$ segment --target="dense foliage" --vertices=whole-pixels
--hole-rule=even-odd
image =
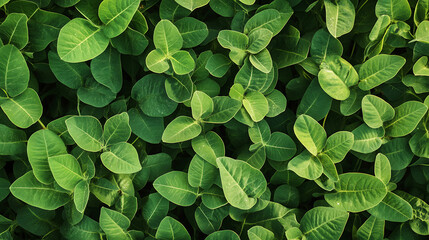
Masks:
[[[379,240],[428,239],[429,233],[429,99],[429,0],[78,0],[0,0],[0,239],[136,240],[141,239],[185,240],[194,239],[221,240],[257,239],[320,240]]]

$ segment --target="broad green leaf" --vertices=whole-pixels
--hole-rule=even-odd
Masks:
[[[429,132],[427,131],[418,130],[412,137],[409,142],[409,145],[413,154],[417,156],[422,157],[429,158]]]
[[[0,47],[0,89],[2,89],[11,97],[15,97],[23,93],[27,89],[30,76],[30,73],[24,58],[20,51],[16,47],[12,45],[8,44]]]
[[[429,21],[422,21],[418,26],[415,35],[415,40],[419,42],[428,43],[429,43],[429,36],[428,38],[427,33],[429,26]]]
[[[243,161],[225,157],[219,157],[216,161],[219,168],[224,194],[229,203],[234,207],[245,210],[252,208],[256,203],[258,198],[266,191],[267,183],[262,173],[262,172]]]
[[[369,127],[374,128],[378,128],[382,126],[384,122],[392,120],[395,114],[395,111],[392,106],[381,98],[373,95],[366,95],[362,100],[362,113],[364,121]]]
[[[172,54],[169,58],[171,62],[174,72],[179,75],[184,75],[189,73],[194,70],[195,66],[195,63],[192,57],[189,53],[189,52],[182,50],[181,50]]]
[[[224,48],[228,49],[232,51],[245,50],[247,49],[249,43],[249,39],[248,36],[240,32],[232,30],[221,30],[218,35],[217,39],[220,45]]]
[[[319,29],[313,36],[311,43],[310,53],[313,59],[314,58],[316,62],[317,63],[321,64],[320,63],[325,60],[328,56],[334,56],[332,55],[341,56],[343,52],[343,47],[340,41],[337,39],[333,37],[324,29]]]
[[[429,76],[429,70],[427,66],[428,64],[428,57],[426,56],[424,56],[422,57],[416,61],[413,67],[413,72],[415,76]]]
[[[79,100],[86,104],[90,105],[97,108],[101,108],[106,106],[110,103],[116,98],[116,94],[112,92],[109,88],[99,83],[92,77],[88,77],[85,82],[84,86],[80,87],[77,92],[77,97],[78,95]]]
[[[158,22],[155,28],[153,38],[155,47],[160,50],[164,52],[166,56],[170,56],[182,48],[183,44],[183,39],[178,29],[173,23],[168,20],[162,20]]]
[[[91,72],[95,80],[101,84],[109,88],[112,92],[117,93],[121,90],[122,86],[122,72],[120,55],[118,51],[111,47],[108,47],[104,52],[95,58],[91,62]]]
[[[137,56],[142,54],[143,52],[147,47],[149,43],[148,39],[147,39],[143,33],[139,31],[132,28],[128,27],[123,33],[116,37],[112,39],[111,40],[112,46],[122,54]]]
[[[208,4],[210,0],[175,0],[178,4],[187,9],[191,11],[196,10],[194,9],[202,7]]]
[[[262,120],[268,113],[269,109],[268,102],[264,95],[261,93],[257,91],[254,91],[247,93],[244,97],[243,101],[243,105],[247,112],[250,116],[254,122],[258,122]]]
[[[28,28],[27,23],[28,19],[26,15],[22,13],[10,13],[4,20],[0,26],[0,37],[4,44],[11,44],[20,49],[24,48],[27,44],[29,39],[28,34]]]
[[[167,60],[167,57],[164,52],[160,49],[154,49],[147,55],[146,60],[146,65],[150,71],[157,73],[162,73],[166,71],[170,68],[169,64]]]
[[[130,225],[130,221],[127,217],[120,213],[116,211],[103,207],[102,206],[100,213],[100,215],[99,220],[101,229],[106,233],[108,239],[130,239],[127,234],[127,229],[128,229]]]
[[[130,220],[134,218],[137,212],[138,205],[138,201],[136,196],[126,194],[122,194],[118,200],[115,204],[115,210],[119,212],[125,216]],[[129,180],[127,180],[127,184],[131,183],[133,181],[129,178],[125,178]]]
[[[408,139],[409,138],[393,138],[386,143],[382,145],[381,149],[380,147],[380,152],[387,156],[391,166],[392,171],[393,170],[401,170],[406,168],[411,162],[414,156],[409,146]]]
[[[283,28],[289,19],[289,17],[282,16],[282,14],[278,11],[274,9],[267,9],[257,13],[246,22],[244,29],[244,34],[248,34],[259,29],[264,28],[269,30],[272,32],[273,36],[278,34]]]
[[[288,26],[285,34],[282,34],[280,38],[274,38],[272,42],[274,46],[271,51],[274,62],[276,62],[279,68],[283,68],[297,64],[303,62],[307,57],[308,53],[310,49],[310,41],[304,38],[300,38],[300,31],[292,26]]]
[[[332,102],[332,98],[321,88],[317,79],[313,79],[308,87],[305,92],[298,106],[297,111],[297,115],[305,114],[312,117],[317,121],[319,121],[327,115],[330,110]]]
[[[10,192],[9,188],[10,186],[10,182],[7,180],[3,178],[0,178],[0,202],[2,201],[8,196]]]
[[[82,239],[93,240],[97,240],[101,237],[98,235],[102,234],[102,230],[99,225],[99,223],[91,218],[84,215],[82,220],[77,224],[76,225],[72,225],[66,222],[62,227],[61,225],[61,232],[64,236],[65,237],[69,239]]]
[[[349,87],[357,84],[359,79],[358,75],[356,71],[351,64],[342,58],[334,55],[326,57],[322,62],[320,66],[320,70],[318,74],[318,79],[321,87],[328,95],[337,100],[345,100],[350,96],[350,92]]]
[[[97,152],[101,150],[103,145],[103,132],[101,124],[98,119],[92,116],[75,116],[66,120],[67,129],[75,142],[78,146],[84,150],[91,152]]]
[[[27,137],[24,131],[7,127],[6,125],[0,124],[0,132],[3,134],[0,134],[0,155],[18,155],[26,152],[26,148]]]
[[[105,122],[103,135],[105,144],[108,146],[114,144],[128,141],[128,140],[131,135],[131,128],[129,124],[129,118],[128,114],[125,112],[124,113],[118,114],[111,117]]]
[[[207,240],[220,240],[224,239],[235,240],[240,240],[240,238],[238,234],[231,230],[220,230],[222,231],[217,231],[211,234],[204,239]]]
[[[351,212],[360,212],[374,207],[380,203],[387,194],[387,190],[386,186],[382,181],[375,177],[364,173],[346,173],[339,175],[339,180],[335,187],[335,193],[331,193],[325,194],[325,199],[333,208],[342,209]]]
[[[119,190],[118,186],[105,178],[100,178],[93,181],[91,182],[90,187],[90,192],[99,200],[103,203],[109,206],[113,205],[117,199],[119,195]]]
[[[317,153],[321,152],[324,147],[326,143],[327,137],[326,133],[322,126],[315,120],[311,117],[304,114],[299,116],[295,122],[294,127],[294,132],[297,138],[312,155],[317,155]]]
[[[54,156],[66,154],[67,152],[66,147],[60,137],[53,132],[46,129],[42,129],[32,134],[28,141],[27,147],[27,151],[28,159],[32,167],[34,176],[42,183],[47,184],[51,184],[54,180],[51,171],[49,163],[49,158]]]
[[[265,222],[273,221],[275,220],[279,220],[285,216],[290,210],[281,204],[274,202],[266,201],[262,210],[257,211],[252,213],[247,216],[246,221],[249,224],[262,224]]]
[[[242,85],[247,92],[249,90],[258,91],[262,93],[266,91],[274,80],[274,67],[270,73],[265,73],[259,70],[253,66],[249,60],[245,60],[244,64],[236,75],[234,79],[234,83]]]
[[[26,203],[32,206],[46,210],[54,210],[66,204],[70,200],[70,196],[66,191],[55,188],[53,184],[47,185],[39,182],[34,176],[32,171],[30,171],[25,174],[13,182],[10,188],[11,193],[17,198]]]
[[[370,216],[359,228],[356,233],[358,239],[366,240],[370,240],[383,239],[384,235],[384,229],[385,221],[381,219],[377,218],[373,216]]]
[[[378,0],[376,5],[375,12],[377,17],[379,17],[382,15],[387,15],[393,19],[395,20],[404,21],[408,20],[411,16],[411,9],[409,4],[407,0]]]
[[[371,31],[369,35],[369,39],[372,41],[376,41],[382,39],[383,39],[385,33],[391,22],[391,20],[389,16],[387,15],[381,15],[377,20],[373,27],[372,27]]]
[[[275,89],[275,90],[268,95],[266,97],[269,107],[269,111],[266,116],[269,117],[275,117],[282,113],[286,110],[287,102],[285,95],[283,95],[283,93]]]
[[[275,238],[274,233],[267,229],[261,226],[252,226],[254,227],[250,228],[247,232],[249,239],[250,240],[258,240],[262,239],[267,240],[274,240]]]
[[[49,66],[51,70],[55,76],[60,82],[68,87],[73,89],[77,89],[83,85],[86,78],[91,75],[90,68],[84,63],[70,63],[62,61],[59,57],[57,53],[53,51],[49,51],[48,55],[49,61]]]
[[[142,214],[144,219],[150,228],[154,229],[158,228],[159,225],[163,218],[167,215],[169,208],[169,201],[161,196],[159,193],[153,193],[148,195],[146,199],[144,199],[142,207]]]
[[[47,234],[51,231],[52,227],[51,223],[54,219],[55,215],[54,211],[49,211],[34,207],[28,205],[20,207],[17,211],[16,220],[17,225],[29,232],[36,235],[41,236]],[[1,219],[2,225],[7,223],[2,219]],[[4,218],[3,215],[1,218]],[[1,234],[0,236],[4,237]]]
[[[317,157],[322,165],[323,167],[323,173],[331,180],[335,182],[339,181],[338,180],[338,172],[334,162],[333,161],[329,156],[330,155],[325,154],[321,153],[323,154],[319,154]]]
[[[188,180],[189,184],[193,187],[200,187],[204,189],[209,189],[213,184],[219,176],[219,172],[217,168],[210,163],[199,156],[199,155],[195,154],[190,163],[188,171]]]
[[[89,185],[87,181],[81,181],[76,184],[76,185],[73,192],[74,192],[73,196],[74,203],[77,210],[82,213],[85,211],[88,201],[90,192],[89,187]]]
[[[395,108],[396,113],[393,119],[385,124],[386,134],[388,136],[395,137],[399,137],[404,136],[412,132],[427,112],[428,106],[420,102],[414,101],[407,101]]]
[[[371,128],[365,124],[363,124],[353,130],[352,132],[354,135],[354,143],[352,149],[354,151],[356,151],[362,153],[370,153],[375,151],[379,148],[381,147],[382,141],[382,136],[383,138],[385,132],[383,128],[382,127],[375,129]]]
[[[201,44],[207,37],[209,32],[207,28],[207,25],[203,22],[191,17],[185,17],[175,22],[175,24],[181,34],[181,35],[183,39],[183,48],[190,48],[195,47]]]
[[[192,187],[188,182],[188,177],[187,173],[178,171],[171,171],[159,177],[154,181],[153,185],[157,192],[165,198],[171,202],[180,206],[190,206],[195,203],[198,193],[198,188]]]
[[[165,89],[167,94],[170,99],[178,103],[181,103],[191,99],[194,91],[194,84],[192,81],[191,77],[188,75],[175,75],[168,77],[165,82]]]
[[[336,1],[328,0],[324,0],[324,2],[326,13],[326,24],[330,34],[336,38],[348,33],[351,31],[354,25],[355,17],[355,8],[353,4],[350,0],[342,0]]]
[[[220,78],[224,76],[228,71],[230,67],[231,63],[231,62],[225,55],[221,54],[213,54],[208,60],[205,66],[205,69],[213,76]]]
[[[429,8],[429,2],[426,0],[418,0],[416,6],[415,5],[414,18],[414,22],[416,26],[417,26],[426,19],[426,16],[428,12]]]
[[[132,19],[140,4],[140,0],[122,0],[118,1],[114,0],[103,0],[100,5],[98,9],[98,14],[100,19],[104,24],[102,31],[108,38],[113,38],[121,34],[128,26]]]
[[[165,129],[162,136],[162,141],[168,143],[172,143],[183,142],[192,139],[196,137],[201,133],[202,129],[198,121],[186,116],[179,116],[169,123]]]
[[[146,114],[151,117],[164,117],[169,115],[174,112],[177,107],[177,103],[171,100],[167,95],[165,88],[165,77],[161,75],[155,74],[146,75],[134,84],[131,94],[132,98],[139,102],[139,106],[142,111]]]
[[[381,153],[378,153],[374,164],[374,175],[381,180],[382,180],[383,183],[387,185],[390,181],[391,177],[391,168],[389,160],[386,156]]]
[[[363,91],[359,88],[357,86],[350,88],[350,97],[340,103],[340,110],[341,114],[345,116],[349,116],[355,113],[359,110],[361,109],[361,103],[362,99],[366,94],[370,93],[367,91]]]
[[[269,73],[272,69],[273,65],[270,53],[269,52],[266,48],[258,53],[253,55],[250,55],[249,59],[253,66],[259,70],[264,73]]]
[[[81,168],[78,162],[74,156],[69,154],[61,154],[63,155],[48,156],[49,167],[56,182],[63,188],[67,190],[72,191],[78,183],[80,181],[84,179]]]
[[[75,18],[66,24],[60,31],[58,38],[58,54],[60,58],[64,61],[74,63],[79,62],[83,62],[94,58],[104,52],[107,47],[109,43],[109,39],[102,33],[100,28],[95,27],[88,21],[84,19],[80,18]]]
[[[162,135],[164,130],[164,121],[162,117],[151,117],[144,114],[141,110],[135,108],[131,108],[128,112],[130,120],[130,126],[133,133],[143,140],[149,143],[156,144],[161,142]]]
[[[219,230],[222,224],[223,219],[228,215],[228,209],[227,207],[214,209],[210,209],[203,205],[199,205],[195,211],[195,219],[199,229],[205,234],[209,234],[218,230]]]
[[[251,32],[249,35],[249,43],[247,49],[248,52],[252,54],[256,54],[260,52],[266,48],[270,42],[272,38],[273,35],[271,31],[265,28],[261,28]]]
[[[323,153],[329,156],[334,163],[338,163],[342,161],[346,155],[351,149],[353,147],[354,141],[354,137],[353,133],[345,131],[340,131],[335,133],[328,137]]]
[[[359,88],[365,91],[369,90],[389,80],[395,76],[404,65],[406,61],[403,57],[395,55],[389,55],[381,54],[371,58],[363,63],[358,72],[360,80],[359,84]]]
[[[287,169],[294,172],[295,173],[299,176],[306,179],[313,180],[317,179],[318,178],[322,175],[323,171],[323,166],[319,159],[315,156],[312,155],[309,151],[305,150],[304,151],[295,157],[290,161],[289,160]]]
[[[211,131],[192,139],[191,145],[194,150],[200,157],[206,161],[214,166],[217,166],[216,162],[216,158],[225,156],[225,146],[223,141],[221,137],[216,133],[212,131]]]
[[[292,138],[285,134],[281,132],[275,132],[273,133],[272,133],[268,141],[264,144],[266,152],[268,158],[275,161],[286,161],[293,157],[295,155],[296,151],[296,147],[295,143],[292,139]]]
[[[161,222],[156,232],[156,239],[165,240],[172,240],[177,239],[186,240],[190,240],[191,238],[188,232],[184,226],[180,222],[175,219],[171,217],[167,216]]]
[[[368,210],[369,213],[379,219],[394,222],[404,222],[412,219],[413,215],[413,209],[411,205],[406,201],[397,195],[391,192],[388,192],[384,199],[375,207]]]
[[[9,98],[4,102],[0,105],[4,112],[12,123],[18,127],[23,128],[27,128],[29,127],[39,120],[42,115],[43,107],[41,103],[40,99],[37,93],[32,88],[27,88],[24,92],[17,96],[13,98]]]
[[[339,239],[343,232],[347,221],[349,216],[349,214],[345,211],[338,209],[326,207],[315,207],[305,213],[301,220],[300,224],[300,228],[305,236],[308,240],[314,240],[326,238],[333,239]]]
[[[204,191],[203,190],[201,199],[203,204],[207,207],[211,209],[216,209],[225,205],[228,203],[225,197],[221,188],[216,185],[214,185],[209,189]]]
[[[110,146],[107,151],[106,151],[101,154],[101,160],[104,166],[112,172],[118,174],[128,174],[135,173],[141,170],[142,168],[140,164],[138,155],[137,151],[134,146],[128,143],[124,142],[120,142]]]
[[[205,119],[204,118],[204,122],[220,124],[225,123],[231,120],[241,108],[242,103],[239,101],[226,96],[218,96],[213,98],[214,108],[213,113]]]

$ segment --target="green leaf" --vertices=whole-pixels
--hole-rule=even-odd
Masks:
[[[183,39],[178,29],[173,23],[168,20],[162,20],[158,22],[155,28],[153,38],[155,47],[160,50],[164,52],[166,56],[170,56],[182,48],[183,44]]]
[[[24,131],[16,129],[10,128],[2,124],[0,124],[0,132],[2,133],[0,136],[0,155],[18,155],[23,153],[26,151],[26,147],[27,137]]]
[[[428,131],[424,131],[418,130],[412,137],[409,142],[409,145],[413,154],[417,156],[422,157],[429,158],[429,135]]]
[[[213,98],[214,107],[213,112],[212,114],[205,119],[204,118],[204,122],[211,123],[222,124],[227,122],[231,120],[236,114],[240,109],[242,104],[240,101],[224,96],[218,96]]]
[[[279,91],[275,89],[273,89],[275,90],[268,95],[267,94],[266,98],[268,102],[269,107],[269,111],[266,116],[269,117],[275,117],[284,112],[286,109],[287,104],[287,100],[285,96]]]
[[[54,210],[66,204],[70,199],[69,194],[63,190],[58,189],[52,185],[46,185],[38,181],[34,176],[32,171],[30,171],[25,174],[19,178],[10,186],[10,190],[13,195],[20,200],[32,206],[46,210]]]
[[[62,61],[59,57],[57,53],[53,51],[49,51],[48,56],[49,62],[49,66],[51,70],[57,79],[59,81],[68,87],[73,89],[77,89],[82,86],[86,78],[91,75],[90,68],[84,63],[70,63]]]
[[[209,189],[213,184],[215,182],[219,175],[218,169],[210,163],[199,156],[199,155],[195,154],[190,163],[188,171],[188,181],[191,186],[196,187],[200,187],[204,189]]]
[[[174,72],[179,75],[184,75],[189,73],[194,70],[195,66],[195,64],[194,60],[191,55],[187,51],[181,50],[172,54],[169,58],[171,62]]]
[[[384,220],[377,218],[371,215],[357,231],[356,233],[357,235],[357,239],[363,239],[367,240],[376,239],[383,239],[384,235],[384,227],[385,223]]]
[[[160,143],[164,129],[164,121],[162,117],[151,117],[144,114],[141,110],[135,108],[131,108],[128,112],[130,120],[130,125],[133,133],[143,140],[150,143],[155,144]]]
[[[248,34],[259,29],[264,28],[269,30],[272,32],[273,36],[276,35],[282,30],[289,18],[281,15],[280,12],[274,9],[267,9],[257,13],[247,21],[244,27],[244,34]]]
[[[289,161],[287,169],[292,171],[295,173],[299,176],[306,179],[313,180],[317,179],[318,178],[322,175],[323,171],[323,166],[319,159],[306,150],[304,150],[304,151],[295,157],[290,161]]]
[[[129,174],[139,172],[142,168],[139,159],[137,151],[134,146],[128,143],[124,142],[120,142],[110,146],[108,151],[103,152],[101,155],[101,160],[104,166],[112,172],[118,174]]]
[[[121,60],[119,52],[112,47],[108,47],[104,52],[95,58],[91,62],[91,72],[95,80],[101,84],[109,88],[112,92],[117,93],[121,90],[122,86],[122,75]]]
[[[190,206],[195,203],[198,193],[198,188],[192,187],[188,182],[188,177],[187,173],[182,172],[178,171],[171,171],[159,177],[154,181],[153,185],[157,192],[161,194],[165,198],[171,202],[180,206]]]
[[[381,98],[373,95],[366,95],[362,100],[362,112],[364,121],[369,127],[374,128],[378,128],[382,126],[384,122],[392,120],[395,114],[395,111],[392,106]]]
[[[206,161],[214,166],[217,166],[216,162],[216,158],[225,156],[225,146],[223,141],[221,137],[216,133],[212,131],[211,131],[192,139],[191,145],[194,150],[200,157]]]
[[[129,239],[128,235],[127,234],[127,229],[128,229],[130,225],[130,221],[127,217],[120,213],[116,211],[103,207],[102,206],[100,213],[100,215],[99,220],[101,229],[105,232],[109,240],[110,239]]]
[[[270,202],[266,201],[268,202],[263,206],[267,205],[263,209],[252,213],[247,216],[246,221],[249,224],[263,224],[264,222],[275,221],[273,220],[278,220],[284,217],[290,210],[281,204],[274,202]]]
[[[67,129],[72,137],[79,147],[86,151],[93,152],[97,152],[101,150],[103,145],[103,132],[101,124],[95,117],[89,116],[75,116],[66,120]]]
[[[34,176],[42,183],[47,184],[51,184],[54,180],[51,171],[50,166],[50,162],[49,158],[54,156],[66,154],[67,152],[66,147],[60,137],[53,132],[46,129],[42,129],[32,134],[28,141],[27,147],[27,151],[28,159],[32,167]]]
[[[263,93],[269,88],[274,79],[274,68],[270,73],[265,73],[259,70],[253,66],[249,60],[246,60],[243,65],[235,76],[234,83],[240,84],[244,87],[245,91],[251,90],[256,91]]]
[[[272,133],[268,141],[264,144],[266,152],[268,158],[275,161],[286,161],[293,157],[295,154],[297,149],[295,143],[292,139],[292,138],[285,134],[281,132],[276,132]]]
[[[249,239],[250,240],[258,240],[262,239],[267,240],[274,240],[275,238],[274,233],[267,229],[261,226],[252,226],[254,227],[250,228],[247,232]]]
[[[205,68],[211,75],[216,77],[219,78],[223,77],[228,71],[230,67],[231,63],[231,62],[225,55],[221,54],[213,54],[208,60],[205,66]]]
[[[177,107],[177,103],[171,100],[167,95],[165,88],[165,77],[161,75],[155,74],[146,75],[134,84],[131,94],[132,98],[139,102],[139,106],[142,111],[146,114],[151,117],[164,117],[169,115],[174,112]]]
[[[69,154],[62,154],[64,155],[49,156],[48,159],[49,167],[55,180],[58,184],[58,185],[67,190],[72,191],[78,183],[80,181],[84,179],[81,168],[78,162],[74,156]]]
[[[382,180],[383,183],[387,185],[390,181],[391,177],[391,168],[389,160],[386,156],[381,153],[378,153],[374,164],[374,175],[381,180]]]
[[[428,62],[428,57],[426,56],[424,56],[422,57],[416,61],[413,67],[413,71],[414,75],[419,76],[429,76],[429,70],[427,66]]]
[[[217,39],[220,45],[224,48],[228,49],[232,51],[246,50],[249,43],[249,40],[248,36],[240,32],[232,30],[221,30],[218,35]]]
[[[61,232],[65,235],[63,236],[67,238],[70,239],[76,238],[74,239],[82,239],[95,240],[99,239],[99,235],[103,233],[99,225],[99,223],[91,218],[84,215],[82,220],[77,224],[76,225],[72,225],[66,222],[67,223],[62,226],[61,227]]]
[[[326,23],[328,30],[333,37],[337,38],[348,33],[352,30],[355,20],[355,8],[353,4],[350,0],[338,0],[340,1],[325,0],[324,3],[326,11]]]
[[[108,38],[113,38],[121,34],[125,30],[132,19],[140,4],[140,0],[122,0],[118,1],[114,0],[103,0],[100,5],[98,9],[98,14],[100,19],[104,24],[102,31]]]
[[[159,193],[153,193],[148,195],[146,199],[144,201],[142,207],[142,214],[144,219],[150,228],[155,229],[157,229],[159,225],[163,218],[167,215],[169,208],[169,201],[161,196]]]
[[[170,68],[169,64],[167,60],[167,57],[163,51],[159,49],[154,49],[147,55],[146,60],[146,65],[150,71],[157,73],[162,73],[166,71]]]
[[[362,65],[359,69],[359,78],[360,76],[359,88],[365,91],[369,90],[389,80],[395,76],[404,65],[406,61],[403,57],[395,55],[389,55],[381,54],[371,58],[362,64]]]
[[[251,32],[249,35],[249,43],[247,49],[248,52],[252,54],[256,54],[260,52],[266,48],[270,42],[272,38],[273,35],[271,31],[265,28],[261,28]]]
[[[209,33],[207,26],[205,23],[194,18],[190,17],[185,17],[175,22],[175,24],[180,32],[183,39],[183,48],[192,48],[197,46],[201,44],[207,37]]]
[[[323,153],[329,156],[334,163],[338,163],[342,161],[348,152],[350,151],[354,144],[354,137],[353,133],[345,131],[340,131],[335,133],[328,137],[325,148],[324,147]]]
[[[177,239],[190,240],[191,238],[188,232],[184,226],[178,221],[171,217],[167,216],[161,222],[156,232],[156,239],[165,240],[172,240]]]
[[[368,210],[369,213],[379,219],[394,222],[404,222],[412,219],[413,215],[413,208],[409,203],[399,196],[391,192],[388,192],[384,199],[375,207]]]
[[[429,43],[429,38],[426,33],[429,27],[429,21],[422,21],[418,26],[415,35],[415,40],[419,42],[425,43]]]
[[[408,20],[411,16],[411,9],[409,4],[407,0],[378,0],[376,5],[375,12],[377,17],[379,17],[382,15],[387,15],[393,19],[395,20],[404,21]]]
[[[322,126],[315,120],[311,117],[307,115],[303,114],[298,117],[294,125],[294,132],[297,138],[312,155],[317,155],[317,153],[321,152],[324,147],[326,143],[327,137],[326,133]]]
[[[81,181],[76,184],[76,185],[73,192],[74,192],[74,198],[73,198],[75,206],[78,211],[82,213],[85,211],[89,198],[90,191],[89,186],[87,181]]]
[[[258,53],[253,55],[250,55],[249,59],[253,66],[259,70],[264,73],[270,73],[270,72],[272,69],[273,65],[270,53],[269,52],[266,48]]]
[[[225,157],[219,157],[216,161],[220,171],[223,191],[228,202],[234,207],[245,210],[252,208],[256,203],[258,198],[266,191],[267,183],[262,173],[262,172],[243,161]]]
[[[60,31],[58,38],[58,54],[60,58],[64,61],[74,63],[79,62],[83,62],[92,59],[96,57],[105,51],[109,43],[109,39],[102,33],[100,28],[95,27],[88,21],[84,19],[80,18],[75,18],[66,24]]]
[[[209,209],[203,205],[199,205],[195,211],[195,219],[199,229],[205,234],[209,234],[218,230],[219,230],[222,224],[223,219],[228,215],[228,209],[226,208]]]
[[[116,98],[116,94],[112,92],[109,88],[99,83],[92,77],[88,77],[86,80],[85,85],[79,88],[77,92],[77,97],[78,95],[79,100],[86,104],[90,105],[97,108],[101,108],[106,106],[110,103]]]
[[[18,127],[23,128],[27,128],[29,127],[39,120],[42,115],[43,107],[39,98],[38,94],[31,88],[27,88],[24,92],[17,96],[13,98],[9,98],[4,102],[0,105],[4,112],[12,123]]]
[[[332,98],[320,87],[319,82],[315,79],[313,79],[308,87],[305,92],[298,106],[297,111],[297,115],[305,114],[313,118],[317,121],[319,121],[325,117],[329,111],[331,107],[332,102]]]
[[[124,113],[118,114],[111,117],[105,122],[103,135],[105,144],[106,146],[113,145],[117,143],[126,142],[130,138],[131,134],[131,128],[129,124],[129,117],[128,115],[125,111]]]
[[[268,106],[268,102],[264,95],[261,93],[257,91],[251,91],[245,95],[243,101],[243,105],[247,112],[250,116],[254,122],[258,122],[262,120],[268,113],[269,109]]]
[[[28,28],[27,23],[28,19],[26,15],[21,13],[10,13],[4,20],[0,26],[0,37],[4,44],[12,44],[19,49],[24,48],[27,44],[29,40],[28,33]]]
[[[162,136],[162,141],[168,143],[172,143],[183,142],[192,139],[196,137],[201,133],[202,129],[198,121],[186,116],[179,116],[169,123],[165,129]]]
[[[2,201],[9,195],[10,189],[9,191],[10,184],[11,183],[7,180],[3,178],[0,178],[0,201]]]
[[[406,168],[411,162],[413,158],[413,154],[409,146],[408,139],[409,138],[395,138],[393,139],[392,139],[386,143],[381,147],[380,152],[386,155],[389,159],[388,159],[390,163],[392,171],[393,170],[401,170]]]
[[[320,70],[318,74],[318,79],[321,87],[328,95],[337,100],[345,100],[350,96],[350,92],[349,87],[357,84],[359,79],[358,75],[356,71],[350,63],[338,56],[333,55],[325,58],[322,62],[320,66]]]
[[[337,39],[333,37],[324,29],[319,29],[313,36],[311,43],[310,53],[313,59],[314,58],[317,64],[318,62],[319,64],[324,61],[328,56],[334,56],[332,55],[341,56],[343,52],[343,47],[340,41]]]
[[[347,221],[349,216],[349,214],[345,211],[338,209],[326,207],[315,207],[305,213],[301,220],[300,224],[300,228],[305,236],[309,240],[314,240],[324,238],[335,239],[339,239],[343,232]]]
[[[386,134],[388,136],[395,137],[399,137],[407,135],[413,131],[424,116],[429,108],[426,105],[420,102],[414,101],[408,101],[395,108],[396,113],[393,119],[385,124]]]
[[[19,50],[15,46],[11,45],[7,45],[0,47],[0,88],[4,90],[11,97],[15,97],[23,93],[27,89],[30,76],[30,73],[24,58]]]
[[[234,232],[235,231],[229,230],[220,230],[222,231],[217,231],[211,234],[204,239],[207,240],[220,240],[224,239],[235,240],[240,240],[240,239],[239,235]]]
[[[375,129],[371,128],[365,124],[363,124],[353,130],[352,132],[354,135],[354,143],[352,149],[354,151],[356,151],[362,153],[370,153],[375,151],[380,148],[382,143],[382,139],[381,139],[384,135],[384,129],[380,127],[380,128]]]
[[[225,205],[228,203],[224,196],[222,189],[216,185],[213,185],[212,187],[207,190],[203,191],[201,199],[203,204],[207,207],[211,209],[216,209]]]
[[[329,156],[330,155],[324,154],[319,154],[317,157],[321,163],[323,167],[323,172],[328,178],[334,182],[337,182],[339,177],[338,176],[338,172],[336,168],[335,164]]]
[[[188,75],[174,75],[169,77],[168,77],[165,82],[165,89],[167,94],[170,99],[178,103],[181,103],[191,99],[194,91],[194,85],[190,76]]]
[[[387,194],[387,190],[386,186],[382,181],[375,177],[364,173],[346,173],[339,175],[339,180],[335,187],[336,192],[325,194],[325,199],[329,204],[335,208],[342,209],[351,212],[360,212],[374,207],[380,203]]]

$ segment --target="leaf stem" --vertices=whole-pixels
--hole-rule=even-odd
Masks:
[[[322,127],[325,128],[325,125],[327,117],[329,113],[329,111],[324,118],[323,122]]]
[[[43,129],[48,129],[46,127],[40,119],[39,118],[38,122],[41,126]]]
[[[246,218],[245,218],[242,224],[239,235],[241,237],[244,227],[246,220]]]
[[[136,143],[139,138],[140,137],[136,137],[135,140],[130,144],[134,145],[134,143]]]
[[[78,96],[77,99],[77,111],[79,116],[81,116],[80,107],[80,100]]]

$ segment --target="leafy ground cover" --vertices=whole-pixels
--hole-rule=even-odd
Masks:
[[[0,0],[0,239],[136,240],[141,239],[183,240],[194,239],[221,240],[272,240],[277,239],[300,240],[378,240],[429,239],[429,113],[429,0],[419,0],[134,0]]]

